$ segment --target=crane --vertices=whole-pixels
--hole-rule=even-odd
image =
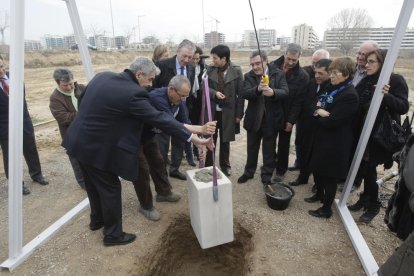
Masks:
[[[265,22],[265,28],[263,29],[267,29],[267,20],[271,19],[272,18],[276,17],[277,16],[273,16],[269,17],[265,17],[260,19],[260,20],[264,20]]]
[[[218,24],[221,23],[219,20],[209,15],[208,16],[216,22],[216,32],[218,32]]]

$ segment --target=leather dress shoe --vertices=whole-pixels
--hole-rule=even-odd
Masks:
[[[134,234],[127,233],[123,232],[123,234],[119,237],[114,238],[109,236],[105,236],[103,240],[103,244],[106,246],[123,245],[133,242],[136,238],[136,235]]]
[[[289,184],[291,186],[297,186],[307,184],[307,182],[302,181],[298,179],[297,179],[293,181],[290,181]]]
[[[319,201],[322,203],[323,200],[317,195],[315,194],[310,197],[306,198],[304,198],[304,200],[305,202],[312,203]]]
[[[104,228],[104,222],[101,221],[97,222],[93,222],[91,221],[89,225],[89,229],[92,231],[95,231],[101,229],[103,226]]]
[[[222,168],[221,170],[225,175],[229,177],[229,175],[230,177],[232,172],[230,168]]]
[[[43,176],[42,175],[34,178],[33,177],[33,181],[38,183],[39,184],[44,185],[48,185],[49,183],[47,179]]]
[[[332,210],[327,211],[325,210],[322,207],[320,208],[316,210],[309,210],[308,212],[311,216],[325,218],[330,218],[332,215]]]
[[[175,172],[171,172],[170,171],[169,176],[175,178],[182,180],[187,180],[187,179],[186,175],[178,171],[173,171]]]
[[[253,178],[254,177],[250,177],[244,174],[238,178],[237,182],[241,184],[242,183],[244,183],[248,181],[248,180]]]

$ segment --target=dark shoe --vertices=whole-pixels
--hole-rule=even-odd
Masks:
[[[48,185],[49,183],[47,179],[43,176],[41,174],[41,176],[34,178],[33,177],[33,181],[38,183],[42,185]]]
[[[373,219],[376,215],[377,216],[380,210],[381,203],[379,202],[371,202],[368,204],[367,211],[360,216],[359,221],[360,222],[366,223],[370,223]]]
[[[297,180],[291,181],[290,180],[289,185],[293,186],[297,186],[307,184],[307,182],[299,180],[300,179],[295,179]]]
[[[179,193],[171,192],[172,193],[166,196],[161,195],[157,194],[156,197],[156,201],[159,202],[176,202],[180,200],[181,199],[181,195]]]
[[[148,219],[152,221],[156,221],[160,220],[161,217],[160,214],[154,207],[150,209],[145,209],[140,206],[139,211],[142,214]]]
[[[193,167],[197,166],[195,165],[197,164],[193,161],[195,160],[187,159],[188,164]]]
[[[323,200],[316,194],[312,195],[311,197],[305,198],[304,199],[305,202],[312,203],[319,201],[322,203]]]
[[[103,242],[103,243],[105,246],[124,245],[132,242],[135,241],[136,237],[136,235],[123,232],[123,234],[119,237],[115,238],[111,237],[104,237]]]
[[[92,231],[95,231],[100,229],[104,226],[104,222],[93,222],[91,221],[89,225],[89,229]]]
[[[187,180],[187,179],[186,175],[178,171],[173,171],[175,172],[170,172],[169,176],[175,178],[182,180]]]
[[[300,170],[300,167],[294,166],[290,167],[288,167],[288,170],[291,171],[296,171]]]
[[[360,197],[356,203],[352,205],[348,206],[348,209],[353,212],[355,212],[361,210],[362,208],[366,209],[369,203],[369,197],[364,195],[365,194],[361,194]]]
[[[309,210],[308,212],[311,216],[325,218],[330,218],[332,215],[332,210],[327,211],[325,210],[322,207],[320,208],[316,210]]]
[[[248,180],[253,178],[254,177],[250,177],[244,174],[242,176],[238,178],[237,182],[240,184],[247,182]]]
[[[29,189],[28,189],[24,183],[23,181],[23,195],[29,195],[31,193]]]
[[[228,177],[231,176],[231,172],[232,173],[230,168],[222,168],[222,172]]]

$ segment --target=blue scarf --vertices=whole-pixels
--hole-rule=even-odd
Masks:
[[[319,101],[321,104],[321,106],[324,110],[327,104],[331,104],[333,101],[335,96],[346,88],[350,85],[352,84],[352,80],[337,89],[330,92],[329,93],[327,92],[324,93],[319,96]]]

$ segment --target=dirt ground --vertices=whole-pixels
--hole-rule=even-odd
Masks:
[[[318,205],[304,202],[303,198],[309,196],[313,182],[294,188],[296,194],[285,211],[276,211],[268,208],[258,171],[253,179],[245,184],[237,184],[237,178],[242,174],[246,157],[246,134],[243,129],[231,146],[233,205],[235,242],[205,250],[201,250],[190,225],[186,182],[175,179],[170,179],[174,190],[184,196],[178,203],[154,203],[163,218],[157,222],[150,222],[138,212],[139,205],[132,184],[123,181],[123,221],[124,231],[135,233],[138,237],[135,242],[126,246],[104,247],[102,243],[102,231],[93,232],[88,229],[89,215],[88,208],[73,219],[45,244],[39,248],[23,263],[11,273],[6,270],[0,271],[1,275],[198,275],[364,275],[364,271],[336,210],[330,219],[313,218],[306,213],[310,209],[316,209]],[[77,185],[67,157],[60,143],[60,138],[56,121],[36,128],[36,138],[43,170],[50,182],[47,187],[32,183],[25,167],[23,177],[33,193],[23,197],[23,215],[24,219],[23,244],[27,243],[87,196]],[[52,73],[55,67],[25,69],[26,92],[30,112],[35,123],[52,119],[48,106],[49,96],[54,87]],[[384,209],[369,225],[358,225],[378,264],[382,264],[401,242],[383,223]],[[1,166],[0,169],[0,234],[0,263],[8,258],[8,197],[7,182]],[[405,60],[398,63],[397,70],[404,75],[412,88],[412,61]],[[94,65],[95,72],[106,70],[119,71],[126,67],[127,63],[117,64]],[[248,70],[248,53],[235,55],[233,60],[243,66],[244,71]],[[69,67],[81,83],[86,82],[81,65]],[[298,172],[288,172],[285,181],[295,180]],[[193,169],[184,161],[182,171]],[[350,201],[355,202],[358,191],[351,195]],[[290,162],[294,162],[294,147],[292,147]],[[385,187],[392,189],[394,181],[390,181]],[[304,58],[302,64],[306,65],[310,58]],[[362,213],[358,212],[353,214],[356,219]]]

